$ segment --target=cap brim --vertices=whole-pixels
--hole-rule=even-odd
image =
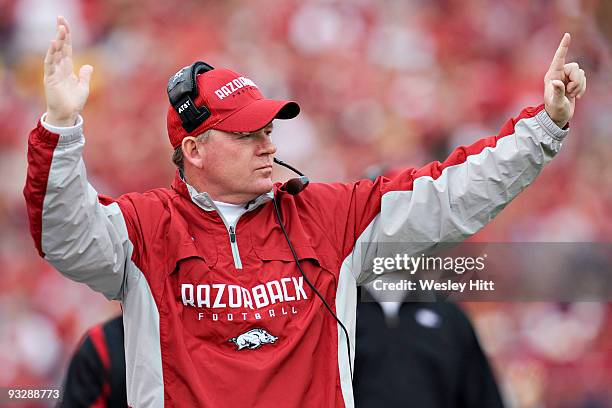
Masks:
[[[216,124],[211,128],[229,132],[252,132],[263,128],[274,119],[291,119],[297,116],[300,111],[300,107],[296,102],[265,99],[259,99],[240,109]]]

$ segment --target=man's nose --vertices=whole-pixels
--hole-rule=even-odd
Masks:
[[[272,141],[271,136],[266,134],[262,132],[263,133],[257,136],[258,137],[260,141],[259,146],[259,152],[257,152],[261,155],[267,154],[268,155],[274,155],[277,150],[276,146],[275,145]]]

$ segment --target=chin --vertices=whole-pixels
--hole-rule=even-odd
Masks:
[[[272,190],[273,188],[273,183],[270,178],[266,180],[263,180],[259,181],[253,189],[253,193],[259,195],[264,194]]]

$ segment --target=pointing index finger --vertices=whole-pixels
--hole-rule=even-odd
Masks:
[[[569,33],[565,33],[553,58],[550,68],[554,70],[563,70],[564,68],[565,60],[571,40],[571,37]]]

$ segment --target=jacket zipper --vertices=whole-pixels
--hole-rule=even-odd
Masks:
[[[234,263],[236,269],[243,269],[242,264],[239,253],[236,237],[235,226],[238,222],[240,217],[237,218],[234,225],[229,225],[225,218],[213,201],[206,196],[210,200],[206,203],[210,206],[213,207],[223,222],[228,232],[230,240],[230,244],[232,252]]]
[[[239,222],[240,217],[236,218],[234,225],[229,225],[225,218],[213,201],[207,193],[203,193],[205,200],[205,204],[210,207],[214,208],[217,213],[223,222],[228,232],[230,240],[230,244],[232,252],[234,263],[236,269],[243,269],[236,238],[235,225]],[[197,204],[202,208],[206,210],[201,204]]]
[[[243,269],[238,248],[235,229],[235,225],[229,225],[225,218],[213,202],[212,205],[215,209],[217,213],[222,220],[228,231],[230,242],[234,263],[236,269]],[[234,221],[236,225],[240,217]]]
[[[230,238],[230,244],[231,246],[234,263],[236,269],[242,269],[242,265],[236,240],[235,226],[231,225],[230,225],[228,229]]]

